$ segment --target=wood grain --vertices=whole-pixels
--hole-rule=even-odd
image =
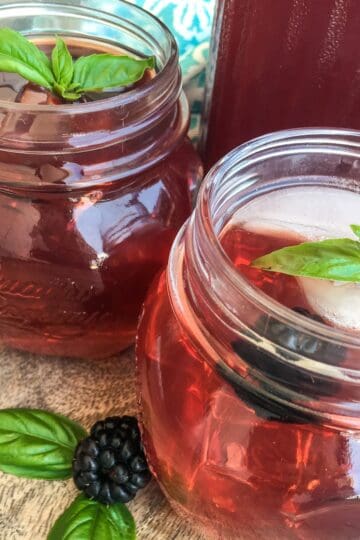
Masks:
[[[120,357],[97,362],[93,361],[38,357],[33,355],[0,349],[0,408],[19,407],[28,407],[45,409],[64,414],[80,422],[88,428],[97,420],[109,415],[134,414],[136,409],[134,362],[132,351],[128,351]],[[0,473],[0,540],[45,540],[52,525],[57,518],[72,501],[77,493],[72,482],[54,482],[26,480]],[[156,484],[152,482],[129,506],[136,520],[138,540],[180,540],[184,539],[200,540],[200,536],[172,511]]]

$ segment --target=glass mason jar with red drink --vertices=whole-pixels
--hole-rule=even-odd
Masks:
[[[211,69],[208,82],[203,148],[206,164],[208,168],[237,145],[260,135],[282,129],[323,126],[360,129],[360,53],[358,45],[358,35],[360,24],[360,3],[356,0],[217,0],[216,16],[213,33]]]
[[[7,345],[39,353],[91,357],[110,356],[133,342],[139,311],[149,284],[155,274],[166,262],[171,244],[178,230],[190,213],[193,194],[201,174],[201,164],[186,135],[188,124],[188,107],[182,92],[177,47],[170,33],[159,21],[141,9],[122,1],[104,3],[103,10],[95,0],[64,0],[58,3],[38,1],[0,2],[0,27],[9,27],[30,39],[49,56],[57,35],[64,39],[74,59],[96,53],[127,54],[141,59],[152,55],[156,58],[156,70],[146,70],[141,80],[126,88],[111,88],[100,93],[90,92],[77,101],[65,102],[28,83],[16,73],[0,73],[0,340]]]
[[[192,519],[209,537],[228,538],[279,538],[309,540],[357,540],[360,536],[360,248],[359,236],[360,196],[359,183],[360,133],[340,130],[292,130],[264,136],[236,149],[212,169],[203,184],[195,211],[174,242],[167,270],[159,277],[147,297],[139,329],[137,351],[143,431],[146,452],[156,478],[175,509]],[[309,262],[305,274],[265,270],[259,263],[271,256],[275,265],[284,260],[284,249],[289,262],[295,263],[288,253],[302,253],[300,263]],[[337,280],[325,278],[326,272],[337,276]],[[316,249],[312,259],[306,250]],[[309,269],[315,259],[316,270]]]

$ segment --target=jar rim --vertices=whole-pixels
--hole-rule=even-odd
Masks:
[[[239,273],[223,248],[217,234],[210,206],[215,195],[214,191],[228,176],[231,171],[235,171],[239,173],[244,161],[262,152],[261,159],[265,160],[268,156],[266,152],[292,145],[295,149],[300,146],[310,152],[311,148],[315,151],[320,144],[325,149],[327,144],[329,151],[337,149],[341,156],[345,153],[356,159],[360,159],[360,131],[344,129],[320,128],[292,129],[279,131],[261,136],[239,146],[223,157],[208,173],[203,182],[199,195],[197,211],[203,227],[202,238],[220,273],[220,279],[224,279],[227,284],[247,297],[259,308],[283,323],[294,326],[300,331],[307,332],[320,339],[324,339],[340,346],[346,346],[360,349],[360,335],[342,329],[329,326],[301,315],[272,298],[255,286],[247,279]]]
[[[157,72],[155,77],[147,81],[139,87],[129,90],[116,96],[83,103],[62,104],[58,105],[35,104],[30,106],[27,104],[12,102],[0,99],[0,110],[5,110],[8,112],[20,112],[32,114],[57,114],[70,115],[96,113],[120,107],[128,106],[134,103],[144,100],[153,94],[169,75],[169,73],[177,68],[179,56],[177,43],[173,35],[164,23],[154,15],[141,7],[130,3],[126,0],[117,0],[117,3],[127,7],[135,12],[140,13],[158,26],[162,32],[168,43],[170,52],[164,64]],[[15,11],[23,6],[39,7],[43,8],[44,2],[40,0],[22,0],[20,1],[11,2],[11,10]],[[88,9],[87,0],[82,0],[80,5],[76,6],[77,11],[84,12]],[[51,3],[51,8],[59,7],[63,8],[67,5],[61,0],[56,0]],[[8,9],[9,4],[8,0],[0,0],[0,19],[2,9]],[[106,13],[109,18],[121,20],[120,17],[107,11]],[[96,12],[105,13],[106,12],[98,8]],[[74,1],[70,5],[74,10]],[[116,25],[116,21],[112,22]]]

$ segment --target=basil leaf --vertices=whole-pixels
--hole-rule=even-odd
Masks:
[[[288,275],[308,277],[347,282],[360,282],[360,242],[346,238],[341,239],[333,239],[316,242],[303,243],[298,245],[280,249],[257,259],[252,262],[251,266],[274,272],[280,272]]]
[[[351,225],[350,226],[355,235],[359,237],[360,239],[360,225],[353,224]]]
[[[79,84],[81,92],[98,91],[108,88],[126,86],[134,83],[142,78],[146,69],[155,67],[155,58],[151,57],[139,60],[126,56],[116,56],[108,54],[94,54],[82,57],[75,61],[73,82]]]
[[[69,51],[65,42],[61,38],[57,38],[55,47],[53,48],[51,57],[52,61],[52,69],[56,79],[56,82],[59,86],[64,87],[64,90],[71,84],[73,76],[74,70],[74,65],[72,57]]]
[[[48,540],[134,540],[136,537],[134,520],[131,514],[124,504],[119,504],[108,506],[103,505],[95,501],[87,499],[84,495],[79,495],[72,504],[58,519],[48,536]]]
[[[67,100],[74,101],[78,100],[81,96],[81,93],[77,92],[76,89],[66,88],[63,86],[55,82],[54,87],[54,92],[58,95]]]
[[[0,71],[17,73],[29,81],[51,90],[54,81],[54,77],[52,73],[49,60],[45,54],[35,45],[20,34],[9,28],[2,28],[0,31]]]
[[[82,93],[80,89],[78,84],[71,83],[67,88],[62,85],[55,83],[54,86],[54,90],[57,94],[62,96],[65,100],[75,101],[81,98]]]
[[[43,411],[27,409],[9,409],[0,411],[0,470],[6,473],[29,478],[46,479],[65,479],[72,476],[72,463],[75,450],[78,442],[87,436],[86,431],[78,424],[63,416]]]

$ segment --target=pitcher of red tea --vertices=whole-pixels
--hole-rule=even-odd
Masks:
[[[103,10],[97,0],[64,0],[59,3],[38,1],[0,2],[0,26],[9,28],[28,38],[41,49],[31,67],[46,80],[47,67],[52,62],[54,72],[63,69],[62,78],[56,81],[56,96],[13,73],[0,73],[0,341],[10,346],[39,353],[91,357],[111,355],[133,342],[139,310],[149,284],[154,275],[166,262],[172,240],[190,212],[192,196],[201,172],[200,161],[186,136],[188,124],[188,107],[182,91],[177,48],[172,36],[160,22],[144,11],[124,1],[105,3]],[[153,57],[152,69],[146,69],[142,78],[132,85],[106,88],[99,92],[94,81],[80,97],[79,88],[85,77],[92,78],[95,72],[87,69],[88,60],[79,65],[79,57],[86,58],[98,53],[142,59]],[[102,74],[113,87],[114,68],[105,68]],[[59,58],[79,76],[71,81]],[[14,53],[20,49],[3,40],[1,46]],[[62,39],[58,44],[57,55],[54,59],[55,35]]]
[[[206,113],[204,120],[203,150],[208,168],[235,146],[257,136],[281,129],[323,126],[360,128],[360,51],[358,45],[358,36],[360,25],[360,3],[356,0],[218,0],[213,36],[212,51],[208,81]]]

